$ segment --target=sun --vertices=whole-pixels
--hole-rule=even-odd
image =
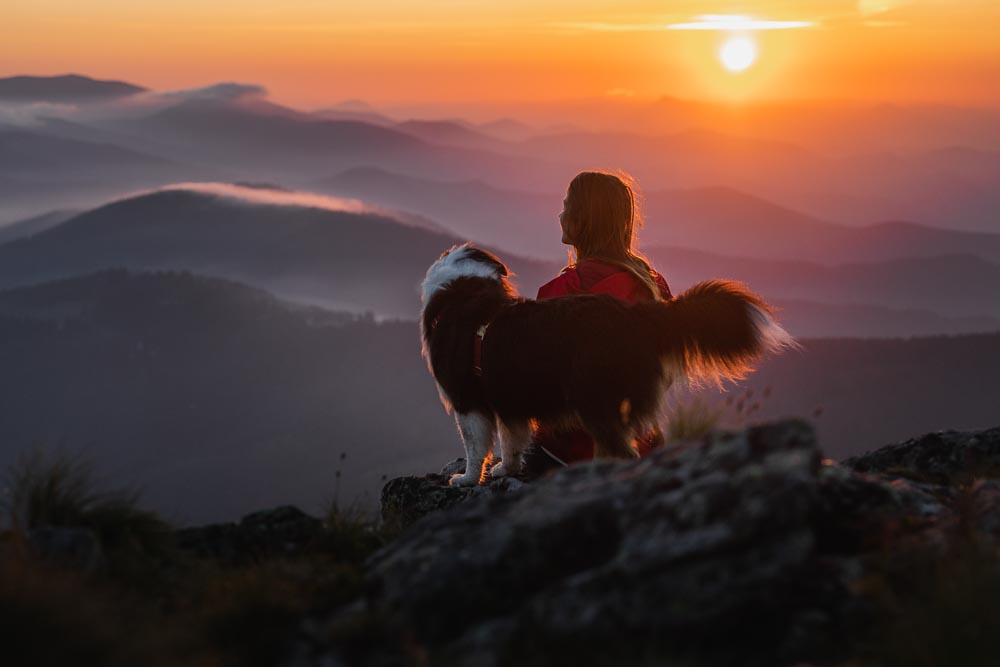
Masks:
[[[719,52],[719,58],[725,68],[731,72],[735,73],[744,71],[748,68],[755,62],[757,55],[757,51],[755,43],[749,37],[730,37],[723,45]]]

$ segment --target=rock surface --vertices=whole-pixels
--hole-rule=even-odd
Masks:
[[[260,557],[293,553],[303,548],[319,536],[322,530],[322,521],[306,514],[295,506],[283,506],[273,509],[252,513],[242,518],[238,523],[216,524],[182,529],[176,532],[175,539],[178,547],[202,558],[213,558],[225,564],[238,564],[250,562]]]
[[[857,472],[872,472],[926,480],[938,484],[949,484],[965,482],[977,477],[1000,476],[1000,427],[979,431],[945,431],[928,434],[855,457],[845,459],[841,464]]]
[[[574,466],[532,483],[495,482],[472,489],[453,489],[444,474],[391,480],[382,492],[383,511],[405,524],[424,516],[368,562],[368,596],[334,624],[356,623],[358,613],[392,627],[452,665],[539,664],[633,664],[688,653],[699,655],[699,664],[774,665],[840,657],[847,650],[842,637],[864,631],[871,612],[857,592],[871,555],[915,541],[932,542],[957,524],[956,501],[964,497],[962,523],[990,539],[1000,538],[1000,483],[984,479],[959,492],[949,483],[995,470],[1000,431],[936,434],[879,450],[840,465],[823,458],[810,425],[791,419],[667,448],[639,461],[604,461]]]
[[[485,480],[483,484],[472,487],[457,487],[448,485],[448,481],[452,475],[464,473],[465,467],[465,460],[460,458],[445,465],[440,474],[433,474],[421,477],[403,477],[390,480],[383,488],[381,495],[381,511],[383,522],[395,528],[404,528],[430,513],[449,508],[469,498],[504,493],[522,488],[524,481],[511,477]]]

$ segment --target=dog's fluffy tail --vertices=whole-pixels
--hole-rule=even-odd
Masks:
[[[695,384],[707,382],[719,385],[725,380],[743,379],[752,369],[752,364],[766,353],[775,352],[787,347],[799,347],[791,335],[786,332],[772,316],[773,309],[743,284],[733,281],[713,280],[697,284],[672,301],[643,303],[636,306],[655,327],[655,338],[666,361]]]

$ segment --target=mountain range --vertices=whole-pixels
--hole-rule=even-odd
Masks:
[[[431,221],[351,200],[331,199],[258,185],[188,184],[132,196],[70,217],[54,226],[0,245],[0,286],[14,287],[105,269],[123,267],[142,270],[185,269],[245,282],[293,299],[361,313],[369,310],[380,317],[416,318],[419,310],[418,286],[428,265],[444,250],[471,237],[478,239],[477,230],[446,231]],[[993,331],[1000,316],[1000,265],[970,253],[837,264],[745,258],[682,248],[653,246],[646,252],[677,294],[701,280],[721,278],[744,281],[770,301],[784,305],[793,334],[867,336]],[[533,296],[538,287],[559,273],[561,262],[528,258],[493,244],[482,244],[498,253],[515,272],[515,281],[526,296]],[[30,221],[11,228],[11,234],[38,222]],[[844,234],[865,232],[844,228]]]
[[[448,181],[477,179],[498,188],[546,194],[558,204],[561,192],[574,173],[586,167],[623,168],[635,174],[647,192],[725,188],[773,201],[814,218],[859,225],[895,220],[955,230],[988,232],[996,228],[994,211],[999,207],[1000,143],[978,139],[954,122],[942,124],[943,110],[923,114],[927,138],[914,145],[853,141],[840,147],[802,143],[799,131],[782,136],[754,131],[755,123],[738,123],[717,113],[693,114],[682,105],[663,103],[678,112],[678,123],[649,128],[640,123],[619,123],[616,129],[593,127],[561,132],[542,130],[526,133],[530,126],[509,121],[493,125],[456,120],[413,119],[397,121],[369,106],[311,112],[292,109],[266,99],[266,91],[252,85],[222,84],[197,90],[141,93],[142,104],[105,103],[87,111],[49,109],[32,120],[36,131],[67,132],[51,119],[75,123],[74,138],[106,142],[112,136],[117,147],[216,172],[215,179],[279,182],[302,188],[326,175],[360,167],[374,167],[413,177]],[[873,127],[887,128],[886,118],[906,118],[903,110],[884,109],[845,115],[859,122],[859,136],[870,136]],[[954,114],[976,127],[988,128],[991,112],[958,112]],[[819,120],[834,137],[836,115]],[[760,125],[772,125],[754,111],[746,112]],[[71,200],[54,205],[76,206]],[[193,179],[189,174],[173,180]]]
[[[827,221],[724,186],[699,188],[649,191],[644,197],[644,226],[639,232],[640,244],[680,247],[726,255],[760,259],[797,259],[826,264],[877,261],[967,253],[1000,263],[1000,233],[946,230],[899,221],[853,226]],[[420,213],[444,224],[456,233],[530,256],[543,257],[565,256],[565,249],[555,232],[561,200],[547,194],[501,188],[480,180],[444,181],[402,175],[371,167],[359,167],[314,181],[309,186],[323,192],[352,197]]]
[[[271,204],[246,199],[260,194],[260,188],[227,186],[216,192],[183,188],[160,190],[120,200],[78,215],[45,231],[0,246],[0,286],[21,286],[110,268],[155,269],[185,269],[238,280],[293,298],[356,312],[372,311],[381,317],[416,317],[419,306],[418,286],[428,266],[445,250],[461,239],[375,212],[301,205]],[[539,285],[554,270],[539,262],[512,258],[511,265],[525,284]]]

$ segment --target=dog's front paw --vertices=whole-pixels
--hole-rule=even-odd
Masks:
[[[479,476],[474,476],[466,474],[453,474],[449,480],[449,485],[459,487],[464,487],[476,485],[479,481]]]
[[[503,462],[501,462],[493,467],[490,471],[490,476],[494,478],[506,477],[509,473],[509,471]]]

